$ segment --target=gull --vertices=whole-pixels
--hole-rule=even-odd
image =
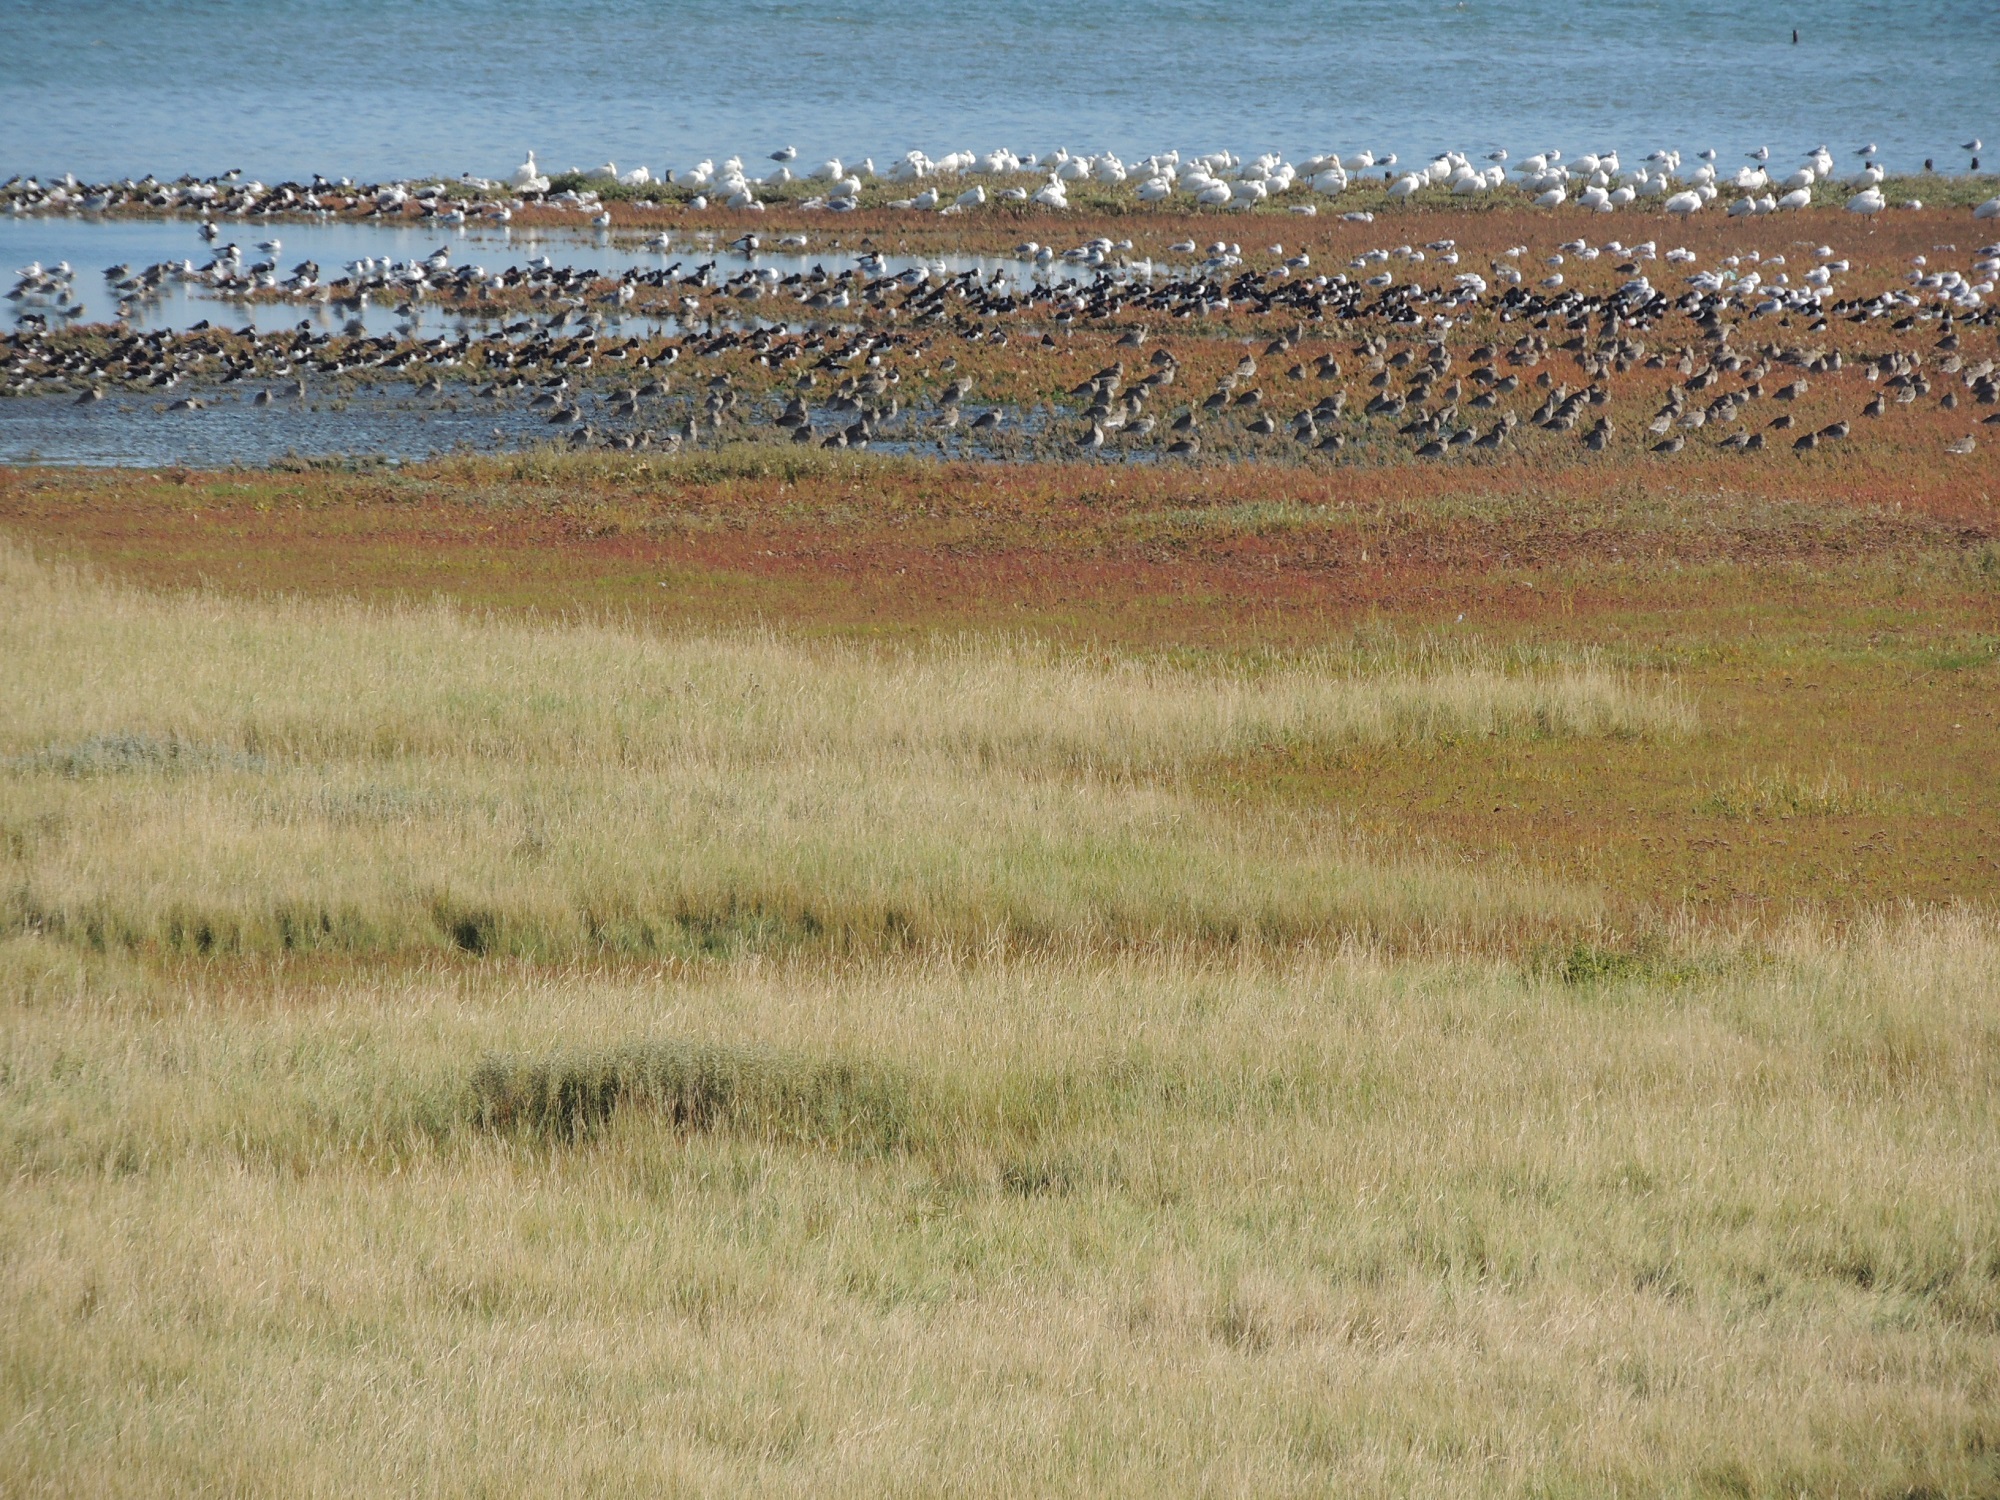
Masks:
[[[1768,162],[1770,155],[1769,146],[1761,146],[1754,151],[1747,154],[1748,159],[1761,163]]]
[[[769,154],[769,159],[781,163],[788,163],[797,159],[799,153],[795,146],[787,145],[779,150]]]
[[[1855,152],[1858,157],[1871,157],[1878,154],[1879,149],[1876,143],[1871,141]]]
[[[1980,138],[1975,137],[1968,142],[1962,144],[1961,149],[1970,152],[1976,153],[1983,149],[1983,143]]]

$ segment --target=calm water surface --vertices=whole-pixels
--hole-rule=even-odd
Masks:
[[[961,149],[1280,150],[1596,149],[1717,148],[1733,154],[1765,144],[1791,158],[1824,140],[1843,156],[1872,139],[1892,168],[1967,166],[1960,143],[1982,135],[2000,160],[2000,2],[1938,0],[1895,6],[1839,0],[1802,5],[1485,0],[1260,0],[1252,6],[1173,0],[1115,4],[712,0],[351,0],[339,5],[250,0],[72,0],[61,6],[0,0],[0,173],[70,171],[89,177],[241,168],[270,180],[322,171],[374,177],[435,171],[505,173],[533,146],[545,167],[686,165],[705,155],[763,152],[791,143],[813,158]]]

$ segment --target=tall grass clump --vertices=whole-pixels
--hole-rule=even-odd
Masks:
[[[872,1062],[815,1061],[769,1049],[663,1040],[540,1057],[488,1056],[475,1067],[468,1082],[471,1117],[481,1129],[573,1143],[606,1126],[621,1111],[636,1111],[684,1131],[739,1131],[791,1142],[873,1154],[903,1149],[937,1129],[941,1106],[900,1070]]]

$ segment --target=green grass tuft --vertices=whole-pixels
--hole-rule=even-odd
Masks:
[[[553,1141],[574,1142],[590,1137],[622,1111],[644,1112],[689,1133],[736,1132],[870,1156],[901,1151],[936,1133],[939,1110],[907,1073],[879,1063],[813,1060],[767,1049],[665,1040],[536,1059],[489,1057],[474,1070],[469,1084],[473,1117],[482,1130],[526,1133]]]

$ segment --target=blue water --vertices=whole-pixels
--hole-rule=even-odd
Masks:
[[[544,167],[670,165],[794,144],[808,157],[890,158],[908,150],[1080,150],[1395,151],[1408,157],[1441,149],[1719,149],[1731,155],[1765,144],[1788,159],[1824,141],[1843,156],[1874,140],[1891,169],[1965,170],[1962,142],[1984,135],[1990,162],[2000,159],[2000,2],[1819,0],[1814,5],[1466,0],[1456,3],[1164,0],[1117,4],[715,0],[360,0],[316,5],[260,0],[77,0],[59,6],[0,1],[0,173],[73,171],[86,178],[241,169],[270,181],[319,171],[373,178],[429,172],[504,174],[533,146]]]

